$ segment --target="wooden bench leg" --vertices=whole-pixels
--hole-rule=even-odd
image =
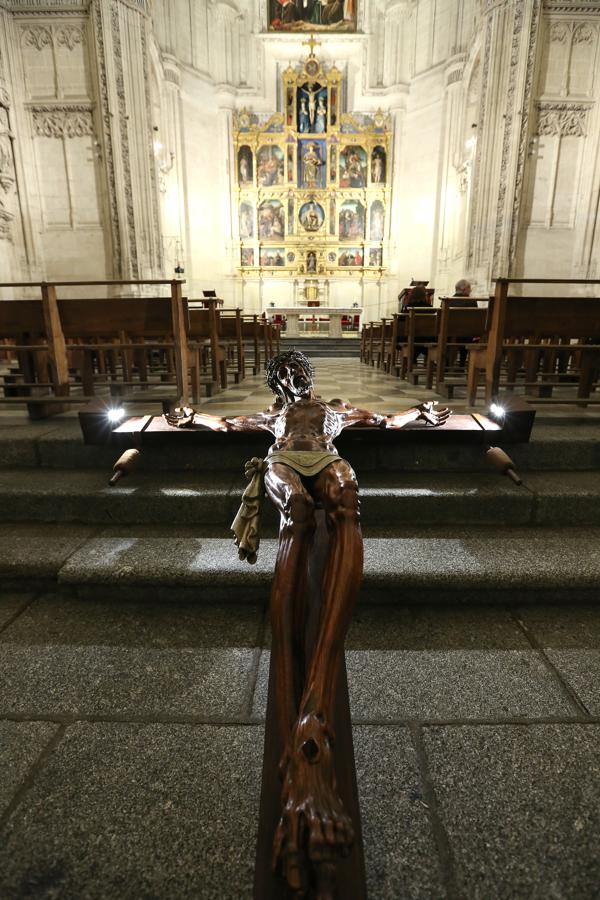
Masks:
[[[476,405],[477,390],[479,382],[479,378],[480,372],[478,354],[473,353],[469,353],[467,384],[467,401],[470,406]]]

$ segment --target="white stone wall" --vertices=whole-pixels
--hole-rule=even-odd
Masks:
[[[237,273],[236,225],[232,217],[231,127],[233,111],[245,106],[262,113],[277,109],[280,71],[307,55],[306,35],[265,34],[264,4],[256,0],[0,0],[0,278],[170,277],[176,264],[184,267],[189,296],[214,287],[226,301],[259,312],[271,302],[289,302],[294,285],[269,278],[242,283]],[[458,277],[470,277],[485,296],[495,275],[596,276],[599,238],[595,223],[600,187],[600,122],[597,100],[600,59],[600,7],[590,0],[360,0],[358,34],[318,35],[317,55],[347,75],[347,106],[356,111],[390,110],[394,127],[387,242],[389,274],[377,285],[346,277],[329,279],[328,292],[332,304],[361,303],[369,320],[397,310],[397,293],[412,276],[430,280],[440,294],[451,291]]]
[[[583,278],[598,277],[598,240],[596,224],[600,172],[598,154],[600,131],[598,100],[600,88],[600,17],[597,10],[578,3],[570,12],[564,4],[546,4],[540,25],[539,58],[533,94],[533,113],[528,138],[519,239],[514,267],[515,274]]]

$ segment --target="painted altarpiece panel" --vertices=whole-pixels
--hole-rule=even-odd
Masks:
[[[271,277],[318,273],[347,277],[377,278],[382,274],[390,188],[388,183],[391,131],[389,115],[380,111],[374,114],[346,113],[343,109],[344,86],[342,73],[334,67],[324,68],[312,51],[302,64],[288,67],[281,75],[281,89],[278,93],[282,111],[268,115],[244,109],[234,114],[234,137],[236,190],[236,215],[239,221],[240,259],[245,278],[253,273]]]

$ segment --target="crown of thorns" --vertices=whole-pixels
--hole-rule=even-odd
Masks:
[[[314,377],[314,369],[308,358],[300,351],[293,349],[271,359],[268,364],[265,379],[268,386],[274,394],[281,394],[280,381],[278,377],[278,370],[282,364],[293,362],[300,364],[312,380]]]

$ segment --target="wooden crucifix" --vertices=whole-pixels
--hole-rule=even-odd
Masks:
[[[266,380],[276,399],[270,408],[255,415],[221,418],[183,408],[165,416],[169,424],[182,428],[205,426],[217,431],[268,431],[276,438],[264,460],[250,460],[246,474],[253,477],[233,526],[241,557],[254,562],[258,548],[258,506],[264,489],[280,514],[279,546],[271,596],[272,656],[254,900],[290,897],[323,900],[364,900],[366,893],[344,661],[344,640],[359,593],[363,563],[357,478],[349,464],[337,454],[333,441],[348,426],[376,426],[397,429],[419,419],[431,427],[443,425],[451,413],[429,403],[389,416],[359,409],[340,399],[324,402],[314,394],[312,365],[302,353],[292,350],[269,361]],[[345,860],[354,855],[354,866],[345,867]]]

